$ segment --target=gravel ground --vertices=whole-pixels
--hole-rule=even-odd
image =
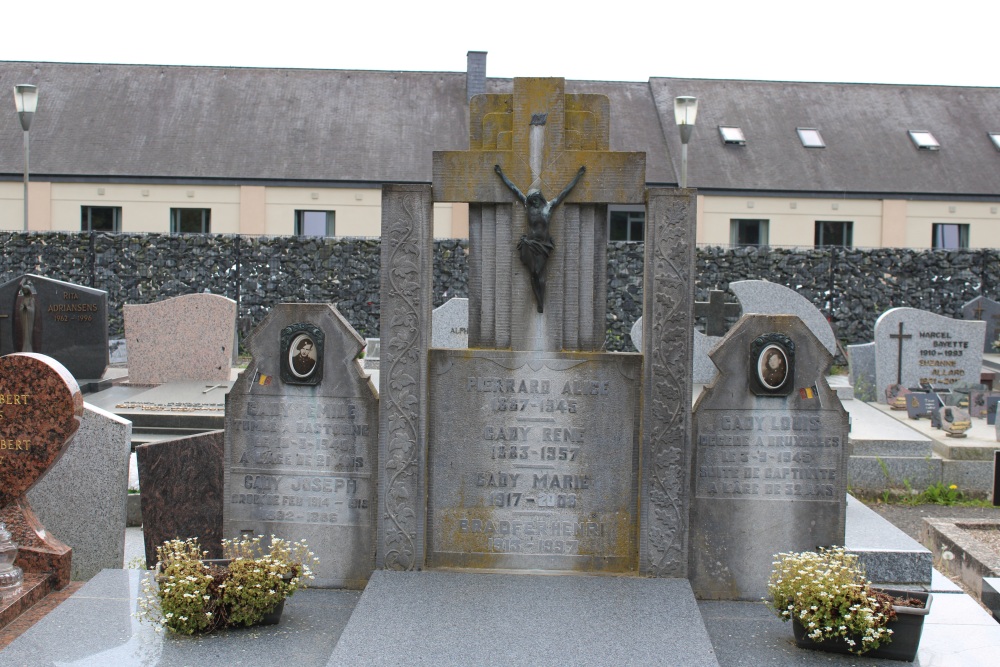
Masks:
[[[930,504],[926,505],[908,505],[867,502],[868,506],[919,542],[924,518],[953,518],[991,520],[1000,521],[1000,507],[951,506]]]

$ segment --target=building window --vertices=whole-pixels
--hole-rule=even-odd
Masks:
[[[932,227],[932,248],[950,249],[969,248],[969,224],[943,223],[934,223]]]
[[[745,135],[740,127],[732,126],[719,126],[719,131],[724,144],[731,145],[737,145],[742,146],[746,144]]]
[[[609,241],[625,241],[642,242],[644,237],[645,210],[610,210],[609,215]]]
[[[732,219],[731,224],[730,244],[742,246],[764,246],[768,245],[768,220]]]
[[[330,237],[335,236],[335,211],[295,210],[295,235],[300,236],[314,236],[319,237],[328,236]]]
[[[916,131],[910,130],[908,133],[912,141],[918,149],[923,150],[936,151],[940,149],[940,144],[931,132],[925,131]]]
[[[202,233],[210,233],[210,227],[211,209],[189,208],[171,208],[170,211],[171,234]]]
[[[815,221],[815,238],[814,243],[816,247],[835,246],[852,247],[853,241],[853,222],[849,221]]]
[[[81,206],[81,231],[95,231],[112,232],[117,233],[121,231],[121,207],[113,207]]]
[[[812,128],[797,128],[798,135],[803,146],[809,148],[825,148],[825,143],[818,129]]]

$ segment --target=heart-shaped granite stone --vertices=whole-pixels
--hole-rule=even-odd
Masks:
[[[55,463],[63,453],[79,427],[83,413],[83,399],[77,382],[64,366],[50,357],[33,353],[16,353],[0,357],[0,508],[5,507],[28,491]]]

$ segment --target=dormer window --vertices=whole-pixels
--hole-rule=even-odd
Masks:
[[[743,132],[740,127],[730,126],[719,126],[719,130],[724,144],[731,145],[737,145],[742,146],[746,144],[746,140]]]
[[[825,148],[825,143],[818,129],[812,128],[797,128],[798,135],[803,146],[807,148]]]
[[[916,131],[910,130],[908,133],[911,139],[917,148],[921,150],[936,151],[940,149],[940,144],[933,134],[927,131]]]

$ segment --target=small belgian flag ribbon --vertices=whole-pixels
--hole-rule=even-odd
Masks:
[[[806,387],[799,390],[800,397],[803,399],[812,399],[817,397],[818,393],[816,386],[812,386],[810,387]]]

